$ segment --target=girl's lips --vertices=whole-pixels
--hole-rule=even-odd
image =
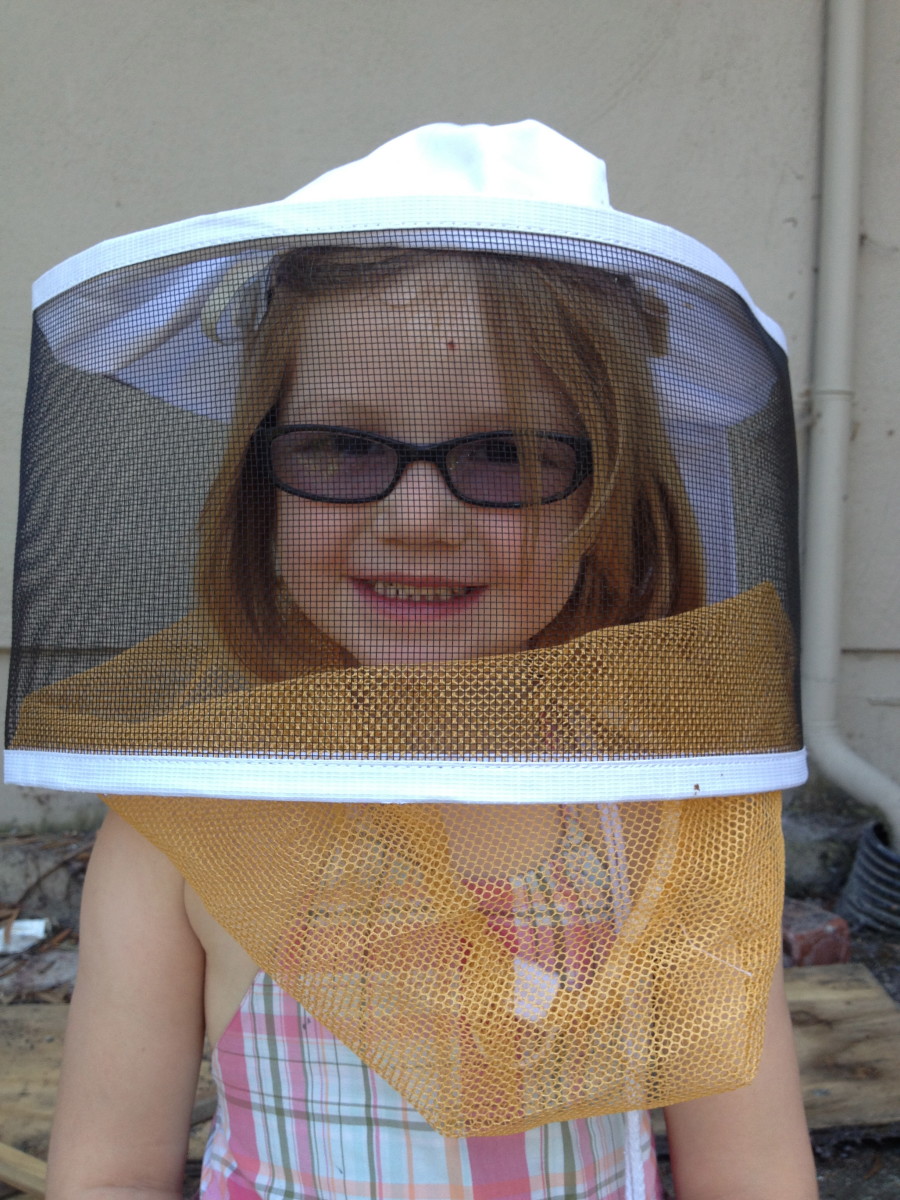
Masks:
[[[463,585],[435,578],[393,578],[387,579],[372,579],[354,578],[351,582],[356,593],[379,613],[399,619],[432,619],[451,616],[470,608],[475,604],[486,589],[485,585]]]

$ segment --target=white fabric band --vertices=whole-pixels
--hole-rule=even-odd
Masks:
[[[34,787],[107,793],[325,802],[514,804],[545,803],[606,803],[752,794],[776,791],[802,784],[807,777],[806,751],[735,755],[594,761],[502,759],[483,760],[235,757],[72,753],[21,749],[6,751],[5,782]]]

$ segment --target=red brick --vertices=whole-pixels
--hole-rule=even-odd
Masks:
[[[850,958],[850,933],[846,920],[810,901],[786,899],[782,924],[783,946],[786,965],[797,966],[809,966],[848,962]]]

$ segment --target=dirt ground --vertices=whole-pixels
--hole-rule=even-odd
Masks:
[[[81,886],[92,842],[90,835],[79,833],[0,837],[0,923],[21,918],[48,917],[50,924],[45,942],[19,956],[0,956],[0,1005],[28,1002],[65,1002],[70,995],[77,960],[78,914]],[[900,1128],[878,1131],[871,1129],[818,1133],[813,1137],[822,1200],[897,1200],[900,1195]],[[899,1005],[900,1001],[900,940],[874,933],[856,931],[852,941],[852,960],[866,965]],[[193,1195],[197,1186],[198,1164],[189,1162],[185,1196]],[[663,1158],[663,1174],[670,1196],[674,1195]],[[0,1198],[14,1194],[0,1186]]]

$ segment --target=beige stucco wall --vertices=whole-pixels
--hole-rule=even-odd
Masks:
[[[841,688],[840,719],[851,746],[896,780],[900,780],[900,336],[900,158],[897,139],[900,115],[900,6],[890,0],[867,0],[867,66],[857,351],[857,397],[847,496],[847,524],[843,616],[844,665]]]
[[[30,281],[59,260],[105,237],[179,218],[279,198],[327,168],[363,154],[392,135],[431,120],[504,122],[534,115],[607,158],[614,205],[673,224],[709,244],[735,267],[760,305],[784,325],[792,347],[795,388],[801,405],[808,380],[823,10],[816,0],[557,0],[154,0],[7,0],[0,8],[2,146],[6,199],[1,215],[6,277],[0,298],[0,644],[8,645],[18,426],[27,368]],[[895,331],[900,264],[900,171],[894,145],[900,105],[900,9],[893,0],[869,0],[868,76],[858,430],[852,449],[846,594],[848,666],[844,713],[855,744],[900,779],[900,611],[900,477],[895,465],[900,436],[892,381],[900,375],[900,342]],[[72,807],[8,790],[5,799],[14,820],[55,820]]]

